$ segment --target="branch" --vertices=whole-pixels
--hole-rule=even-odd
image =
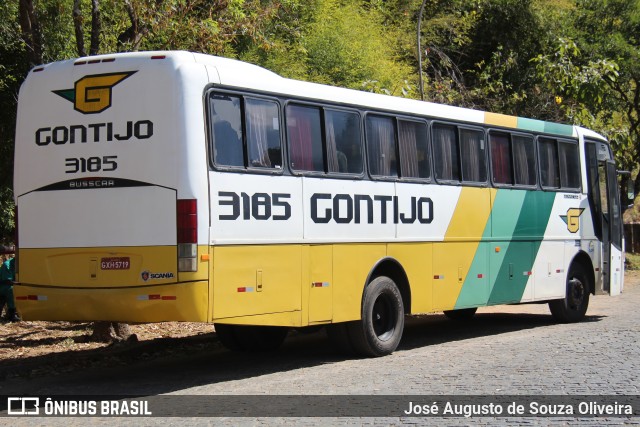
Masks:
[[[142,39],[142,36],[146,33],[146,29],[140,26],[140,21],[137,16],[135,11],[129,0],[124,0],[124,5],[132,25],[118,36],[118,51],[122,51],[125,50],[125,45],[130,44],[132,52],[133,51],[137,50],[139,44]]]

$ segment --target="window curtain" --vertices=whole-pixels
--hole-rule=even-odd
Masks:
[[[535,159],[532,150],[527,148],[533,148],[533,139],[519,136],[513,136],[513,146],[514,165],[515,183],[522,185],[535,185],[535,175],[534,171]]]
[[[269,110],[271,103],[254,100],[247,100],[247,133],[249,149],[249,167],[271,167],[271,162],[268,153],[268,141],[267,134],[269,129],[271,117]]]
[[[325,123],[326,143],[328,170],[331,172],[347,172],[347,171],[345,166],[341,168],[339,163],[338,156],[338,152],[336,142],[335,127],[332,119],[330,114]],[[346,163],[346,160],[343,161]]]
[[[368,134],[370,165],[372,174],[380,176],[391,176],[396,174],[395,168],[391,167],[396,154],[391,151],[395,149],[394,136],[394,131],[392,119],[388,118],[368,116],[368,124],[369,136]]]
[[[540,139],[540,157],[543,186],[548,187],[557,188],[560,186],[557,162],[558,157],[557,154],[557,150],[555,140],[545,139]]]
[[[490,135],[491,141],[491,150],[493,170],[493,178],[496,183],[509,184],[513,184],[511,173],[511,159],[509,149],[510,142],[508,135],[495,134]]]
[[[309,115],[302,109],[298,107],[289,107],[287,110],[287,123],[290,147],[292,167],[297,170],[313,170],[312,139],[311,121]]]
[[[436,175],[437,178],[443,180],[454,180],[453,171],[454,170],[453,161],[454,157],[452,153],[452,149],[455,149],[455,128],[451,127],[437,126],[433,126],[434,146],[434,151]]]
[[[462,129],[461,132],[461,143],[462,169],[462,177],[464,181],[479,182],[483,182],[486,180],[485,171],[485,167],[484,150],[481,149],[483,134],[480,132]]]
[[[399,121],[399,140],[400,162],[400,169],[402,176],[409,177],[419,177],[418,157],[417,148],[417,127],[420,124],[413,122]]]

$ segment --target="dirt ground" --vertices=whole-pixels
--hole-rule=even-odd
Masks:
[[[93,342],[88,339],[92,333],[92,324],[84,322],[57,322],[35,321],[23,321],[12,323],[1,323],[0,328],[0,360],[13,359],[21,359],[53,353],[81,351],[91,350],[108,347],[114,344]],[[195,323],[166,322],[145,324],[130,325],[132,333],[136,335],[139,342],[147,341],[162,338],[176,338],[213,333],[213,325],[209,324]]]
[[[129,342],[117,343],[108,343],[92,342],[89,338],[92,332],[92,324],[85,322],[63,322],[24,321],[20,322],[0,324],[0,379],[18,376],[38,376],[44,371],[55,375],[57,371],[67,371],[86,366],[98,366],[102,364],[127,363],[135,360],[163,357],[175,353],[219,346],[212,324],[171,322],[130,325],[135,338]],[[625,286],[637,286],[640,281],[640,271],[626,271]],[[484,308],[483,312],[494,310],[504,310],[504,306]]]

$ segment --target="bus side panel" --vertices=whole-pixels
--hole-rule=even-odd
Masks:
[[[287,312],[297,312],[296,317],[286,317],[291,323],[283,325],[277,323],[273,326],[297,326],[301,324],[300,315],[301,309],[302,245],[243,245],[239,246],[217,246],[213,248],[213,306],[213,320],[223,322],[229,318]]]
[[[491,217],[492,225],[493,251],[490,251],[491,288],[488,305],[517,302],[533,299],[533,266],[549,221],[556,194],[552,192],[500,189],[496,194]]]
[[[564,241],[545,241],[541,245],[537,258],[534,265],[535,276],[534,293],[534,299],[539,300],[551,299],[564,297],[565,287],[564,278],[566,275]]]
[[[411,314],[424,313],[433,311],[432,286],[433,269],[432,264],[434,243],[428,242],[426,243],[401,243],[389,244],[388,249],[388,255],[399,262],[406,274],[411,288]],[[434,245],[440,245],[440,242]]]
[[[309,276],[307,282],[303,279],[302,284],[303,294],[306,288],[309,290],[308,299],[308,324],[330,322],[333,317],[333,291],[334,287],[333,276],[333,245],[311,245],[305,248],[308,256],[308,264]]]
[[[487,285],[488,274],[485,257],[484,246],[479,243],[490,227],[489,221],[495,190],[490,189],[466,187],[462,189],[445,236],[445,243],[437,244],[434,250],[434,267],[433,284],[434,309],[450,310],[461,304],[466,306],[486,303]]]
[[[361,316],[362,297],[367,278],[373,267],[380,260],[387,256],[387,244],[341,244],[334,245],[333,268],[335,286],[333,290],[334,311],[333,322],[341,322],[359,320]]]
[[[578,252],[582,250],[593,258],[595,255],[596,241],[592,240],[595,236],[587,198],[582,195],[566,193],[556,193],[554,202],[549,217],[549,221],[544,234],[544,239],[540,244],[535,263],[535,274],[534,299],[541,301],[565,297],[566,287],[566,278],[572,261]]]

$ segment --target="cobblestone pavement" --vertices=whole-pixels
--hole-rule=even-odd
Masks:
[[[292,336],[277,353],[263,355],[230,353],[223,349],[188,355],[177,359],[98,372],[88,371],[62,377],[45,378],[35,383],[25,382],[7,383],[3,388],[14,393],[65,394],[124,394],[142,396],[154,396],[162,394],[198,395],[230,394],[237,395],[334,395],[640,395],[640,274],[628,278],[624,294],[618,297],[598,296],[592,298],[586,321],[575,324],[553,324],[546,305],[505,306],[481,309],[473,320],[467,323],[452,322],[439,314],[408,319],[401,347],[391,356],[373,359],[344,359],[329,348],[324,333]],[[461,418],[403,418],[396,414],[390,418],[175,418],[117,419],[119,425],[426,425],[640,425],[640,418]],[[14,425],[110,425],[117,420],[112,418],[30,419],[12,419]]]

